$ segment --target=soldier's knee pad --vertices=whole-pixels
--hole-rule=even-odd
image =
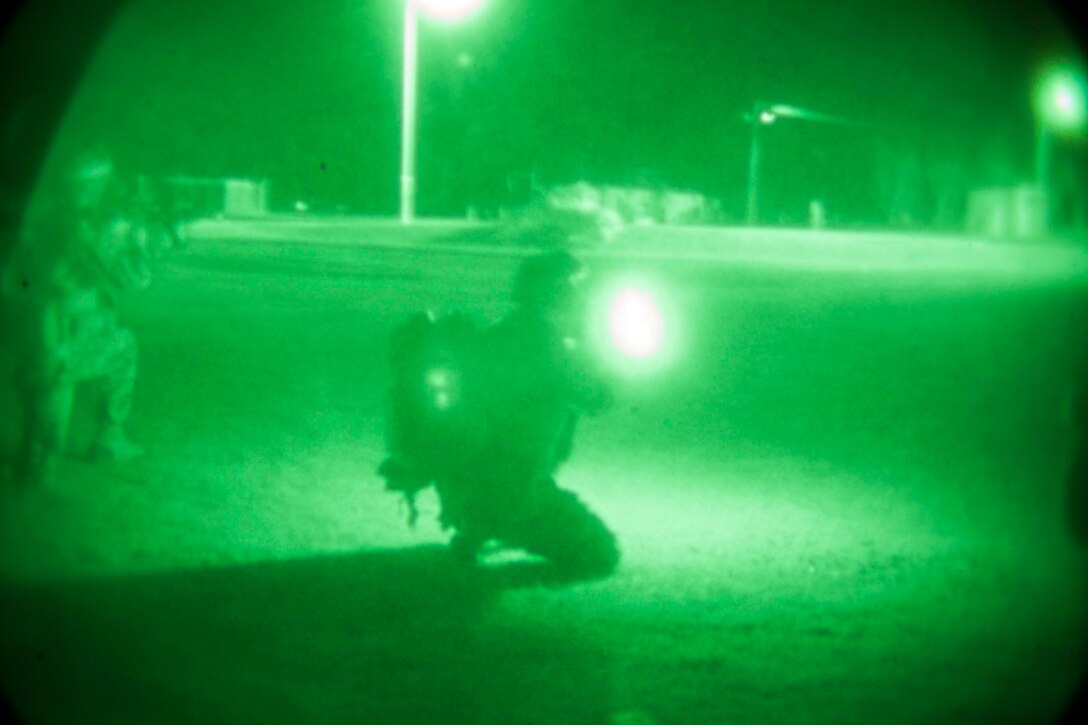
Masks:
[[[594,513],[575,495],[566,491],[556,491],[556,495],[541,522],[540,553],[557,565],[584,578],[599,578],[607,576],[614,572],[620,562],[620,552],[614,535],[599,517]]]

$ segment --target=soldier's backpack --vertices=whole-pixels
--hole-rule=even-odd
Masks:
[[[421,313],[411,317],[395,330],[391,338],[389,356],[391,379],[385,413],[387,457],[378,470],[390,490],[401,492],[409,503],[411,521],[415,518],[414,497],[422,489],[440,479],[465,471],[481,452],[486,435],[486,375],[484,371],[483,332],[466,315],[458,314],[441,317]]]

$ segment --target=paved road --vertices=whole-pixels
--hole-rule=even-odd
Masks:
[[[652,225],[627,227],[604,243],[590,228],[581,228],[575,238],[585,243],[581,253],[589,259],[637,259],[645,261],[684,260],[756,269],[778,269],[814,272],[965,274],[1015,275],[1052,278],[1088,275],[1088,240],[1031,240],[1015,242],[968,237],[954,234],[909,234],[889,232],[767,227],[709,227]],[[182,233],[199,245],[203,241],[220,247],[223,239],[266,243],[270,241],[336,246],[449,251],[482,255],[519,256],[540,236],[540,221],[531,217],[496,224],[445,219],[420,220],[407,227],[394,220],[359,217],[319,217],[275,215],[252,218],[205,219],[188,224]]]

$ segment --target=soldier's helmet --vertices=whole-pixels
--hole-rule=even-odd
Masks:
[[[519,306],[533,310],[542,311],[565,307],[574,302],[587,273],[584,265],[567,251],[553,251],[528,258],[520,266],[515,276],[513,286],[513,301]]]
[[[113,157],[104,149],[97,147],[83,152],[76,156],[69,167],[67,179],[73,194],[77,207],[84,208],[94,207],[102,202],[115,176]]]

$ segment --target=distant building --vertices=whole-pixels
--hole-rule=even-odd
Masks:
[[[176,176],[164,180],[164,203],[168,209],[182,216],[190,217],[207,216],[222,216],[243,217],[260,216],[268,213],[268,179],[215,178]]]
[[[669,189],[658,190],[645,187],[596,185],[581,181],[575,183],[552,187],[545,196],[546,207],[556,212],[579,215],[596,219],[601,238],[606,241],[612,238],[626,226],[663,224],[672,225],[707,224],[714,220],[716,206],[706,197],[698,193]]]
[[[969,193],[966,224],[968,233],[985,237],[1022,239],[1040,237],[1047,233],[1047,201],[1041,189],[1034,185],[1023,185],[978,189]]]

